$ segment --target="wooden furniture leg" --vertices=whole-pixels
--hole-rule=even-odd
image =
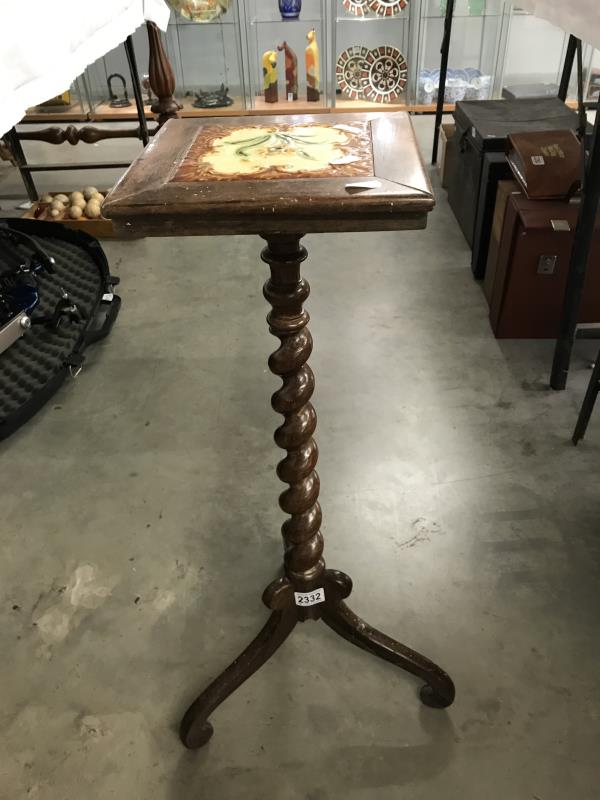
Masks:
[[[213,732],[207,716],[263,664],[279,647],[299,621],[323,619],[325,623],[345,639],[423,679],[426,683],[421,692],[421,699],[427,705],[443,709],[454,701],[454,683],[442,669],[425,657],[374,629],[354,614],[343,602],[352,590],[352,580],[344,573],[324,568],[323,539],[320,529],[322,515],[318,500],[320,483],[315,469],[319,451],[313,437],[316,426],[316,413],[310,401],[314,390],[314,376],[307,362],[312,350],[312,338],[307,327],[309,316],[303,305],[309,294],[309,285],[300,275],[300,266],[307,254],[298,234],[275,234],[263,236],[268,242],[260,257],[270,266],[271,276],[264,286],[264,295],[273,308],[267,318],[271,333],[280,339],[280,347],[268,358],[271,371],[282,378],[282,385],[271,397],[272,408],[284,417],[283,424],[275,431],[275,442],[287,453],[277,466],[277,476],[289,486],[279,495],[280,508],[290,516],[282,525],[284,548],[284,575],[265,590],[263,600],[272,613],[264,628],[244,652],[198,697],[185,714],[179,731],[183,742],[189,748],[200,747],[208,741]]]
[[[213,734],[213,728],[208,719],[209,714],[247,679],[262,666],[281,645],[295,627],[297,621],[292,600],[285,595],[292,595],[291,586],[287,580],[282,579],[272,584],[262,598],[267,606],[273,609],[270,618],[257,636],[236,660],[209,685],[187,710],[180,725],[180,737],[187,748],[194,749],[206,744]]]
[[[157,99],[151,106],[151,111],[159,116],[157,120],[160,128],[168,119],[178,117],[178,111],[183,107],[174,99],[175,83],[174,73],[163,44],[160,31],[154,22],[146,21],[149,44],[149,80],[150,86]]]
[[[597,357],[580,412],[572,439],[574,445],[577,445],[580,440],[584,437],[592,414],[597,397],[600,391],[600,351]]]

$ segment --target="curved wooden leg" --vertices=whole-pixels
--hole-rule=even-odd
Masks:
[[[290,601],[290,591],[288,586],[281,586],[284,582],[280,580],[278,589],[287,589],[279,592],[279,599],[272,602],[273,611],[266,624],[257,636],[235,661],[229,665],[198,697],[187,710],[180,725],[180,737],[184,745],[191,749],[199,748],[208,742],[213,733],[213,728],[208,718],[214,709],[219,705],[267,661],[286,639],[294,628],[298,620],[295,607]],[[265,593],[265,599],[276,595],[270,586]]]
[[[338,634],[355,645],[423,679],[427,684],[421,688],[420,696],[423,703],[431,707],[442,708],[452,705],[455,695],[455,687],[449,675],[431,660],[373,628],[359,617],[344,603],[342,598],[349,596],[352,585],[351,579],[343,573],[328,570],[327,575],[331,602],[327,602],[322,617],[323,621]]]

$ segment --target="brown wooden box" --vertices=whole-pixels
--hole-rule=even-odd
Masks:
[[[103,217],[92,219],[85,218],[73,219],[69,218],[68,214],[64,217],[53,218],[47,213],[49,206],[38,202],[32,205],[22,216],[25,218],[54,222],[59,222],[70,228],[83,231],[97,238],[116,238],[116,234],[111,220]],[[61,193],[69,195],[71,191],[59,192],[50,193],[54,196]]]
[[[490,311],[490,323],[497,338],[555,338],[558,333],[578,211],[577,204],[554,201],[534,201],[512,193],[508,198],[493,287]],[[587,272],[579,318],[580,323],[600,322],[600,227],[596,226]]]

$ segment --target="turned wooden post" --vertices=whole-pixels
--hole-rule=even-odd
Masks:
[[[322,557],[323,539],[320,529],[321,509],[318,500],[320,484],[316,468],[318,449],[313,436],[316,426],[316,412],[310,401],[315,385],[313,372],[306,362],[312,351],[313,341],[307,326],[309,316],[303,305],[310,292],[308,282],[300,276],[300,266],[307,254],[297,235],[272,235],[263,237],[269,242],[260,257],[271,267],[271,276],[264,286],[264,296],[273,307],[267,318],[271,333],[281,340],[280,347],[269,357],[269,369],[283,380],[282,387],[273,394],[271,401],[273,409],[284,416],[284,423],[275,431],[275,443],[288,452],[277,466],[277,476],[290,486],[279,496],[280,508],[291,516],[282,526],[285,552],[284,561],[286,575],[296,590],[306,592],[319,586],[325,567]],[[316,607],[305,611],[304,618],[318,618],[320,609]]]
[[[174,99],[175,83],[175,78],[173,70],[165,50],[160,32],[155,23],[147,20],[146,24],[149,42],[149,84],[157,99],[151,106],[151,111],[157,115],[157,120],[160,128],[168,119],[178,117],[178,110],[183,107]]]

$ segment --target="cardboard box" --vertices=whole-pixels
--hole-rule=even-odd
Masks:
[[[447,188],[450,172],[453,166],[453,155],[454,151],[452,147],[448,147],[448,143],[453,137],[455,133],[455,127],[454,123],[443,123],[440,125],[438,169],[441,179],[441,184],[443,188]]]

